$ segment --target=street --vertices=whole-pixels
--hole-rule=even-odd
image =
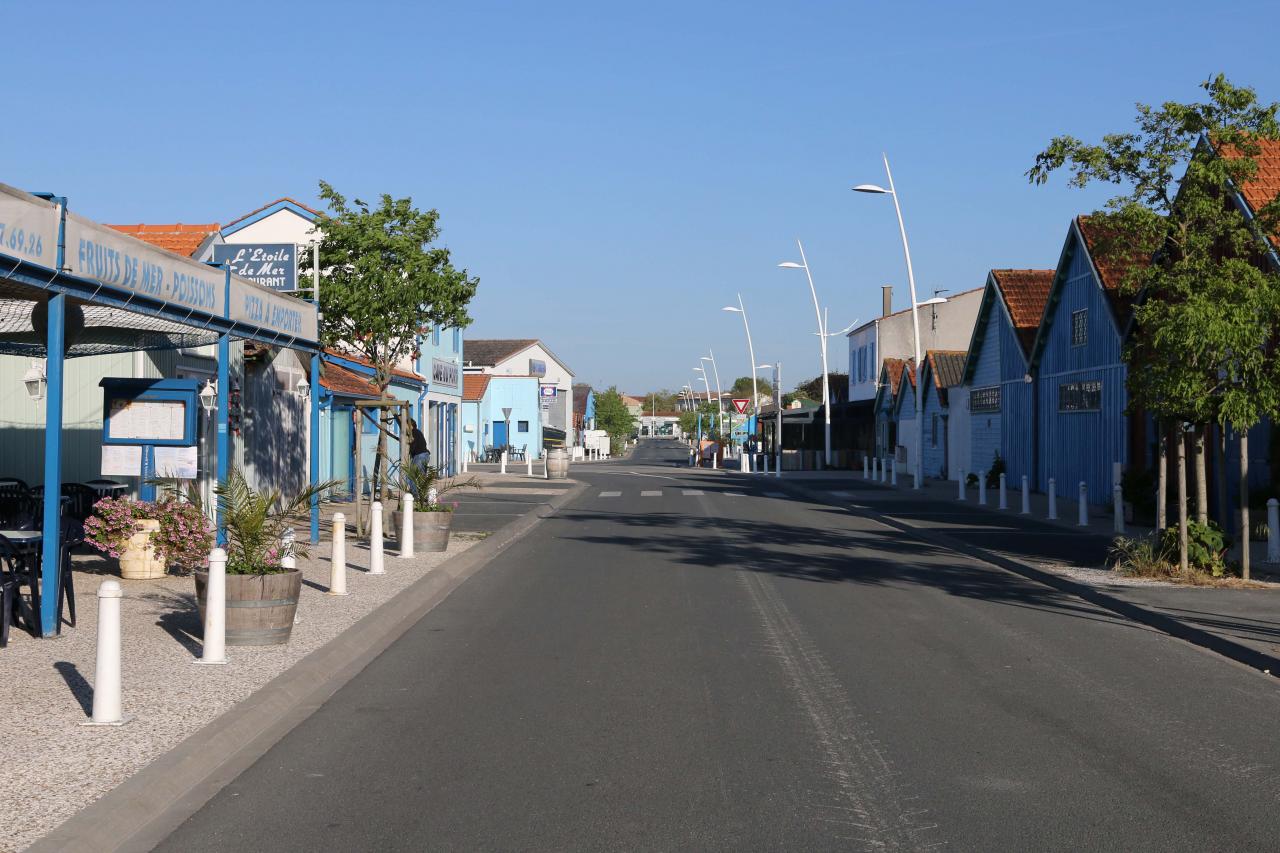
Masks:
[[[914,539],[863,514],[787,495],[772,478],[684,468],[688,450],[673,441],[648,441],[628,460],[574,467],[569,474],[590,487],[482,569],[160,845],[163,851],[548,850],[1271,850],[1277,847],[1280,747],[1270,730],[1280,708],[1275,682],[1253,671],[1017,575]]]

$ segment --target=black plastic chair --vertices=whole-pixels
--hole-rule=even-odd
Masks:
[[[35,499],[31,489],[23,480],[6,478],[0,481],[0,529],[29,529],[34,523]]]
[[[21,556],[6,537],[0,534],[0,648],[7,646],[9,633],[13,619],[18,590],[18,573],[22,560]]]
[[[43,635],[41,603],[47,591],[42,586],[41,559],[42,550],[40,545],[25,550],[18,548],[12,540],[5,539],[2,552],[9,555],[10,573],[15,583],[12,612],[18,616],[29,632],[38,637]],[[58,559],[59,569],[55,582],[58,602],[55,631],[60,634],[63,622],[63,609],[65,606],[71,627],[76,627],[74,587],[71,553],[72,549],[84,543],[83,526],[75,520],[64,518],[61,527],[61,540]],[[21,593],[21,586],[26,586],[30,592],[24,597]]]
[[[94,504],[103,497],[101,493],[89,485],[81,483],[64,483],[61,487],[61,495],[70,499],[63,509],[64,518],[68,516],[82,522],[92,514]]]

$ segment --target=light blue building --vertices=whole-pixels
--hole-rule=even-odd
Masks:
[[[955,464],[951,450],[949,430],[950,422],[950,389],[962,383],[966,355],[964,351],[932,350],[926,353],[924,366],[921,371],[923,416],[921,427],[924,431],[923,440],[923,473],[925,477],[947,479],[951,474],[951,469]]]
[[[963,382],[967,389],[971,464],[977,474],[990,470],[998,457],[1004,461],[1008,482],[1017,483],[1026,474],[1034,488],[1036,445],[1034,390],[1028,358],[1055,273],[1051,270],[1026,270],[998,269],[989,272],[966,361]]]
[[[539,378],[535,376],[509,376],[468,373],[464,377],[464,389],[462,405],[463,452],[473,459],[481,459],[490,448],[500,448],[506,445],[525,450],[534,460],[542,456],[543,437],[539,396]],[[510,409],[509,417],[503,409]]]
[[[898,441],[897,421],[894,415],[903,374],[908,364],[906,360],[895,358],[885,358],[882,363],[874,404],[876,446],[875,455],[881,459],[895,454]]]
[[[460,468],[462,388],[462,332],[460,328],[431,326],[420,336],[416,372],[427,379],[427,386],[419,402],[419,425],[427,441],[433,465],[448,475],[456,474]]]

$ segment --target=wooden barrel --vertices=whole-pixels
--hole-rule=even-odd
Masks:
[[[413,522],[414,550],[425,552],[443,552],[447,550],[453,514],[451,511],[415,511]],[[395,509],[391,514],[394,536],[398,540],[401,529],[401,512]]]
[[[226,644],[236,646],[260,646],[286,643],[290,637],[301,587],[302,573],[295,571],[262,575],[245,575],[227,574],[226,579]],[[208,572],[198,571],[195,575],[198,608],[203,626]]]
[[[566,479],[568,474],[569,466],[569,456],[567,451],[563,448],[555,448],[548,451],[547,460],[547,475],[548,479]]]

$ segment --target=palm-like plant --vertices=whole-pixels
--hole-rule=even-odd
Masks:
[[[440,470],[429,465],[419,465],[412,462],[400,471],[401,489],[415,495],[422,503],[414,507],[419,511],[450,511],[451,507],[439,503],[438,499],[446,493],[459,488],[481,488],[481,482],[474,477],[466,480],[452,480],[440,486]],[[430,496],[434,488],[436,503],[431,503]]]
[[[269,574],[284,571],[281,564],[284,557],[290,555],[306,557],[308,553],[300,543],[287,544],[283,542],[283,534],[290,521],[308,510],[311,500],[337,485],[338,481],[330,481],[306,488],[292,495],[284,496],[279,490],[257,491],[250,486],[239,468],[232,467],[226,481],[216,485],[215,495],[226,533],[227,571],[231,574]]]

